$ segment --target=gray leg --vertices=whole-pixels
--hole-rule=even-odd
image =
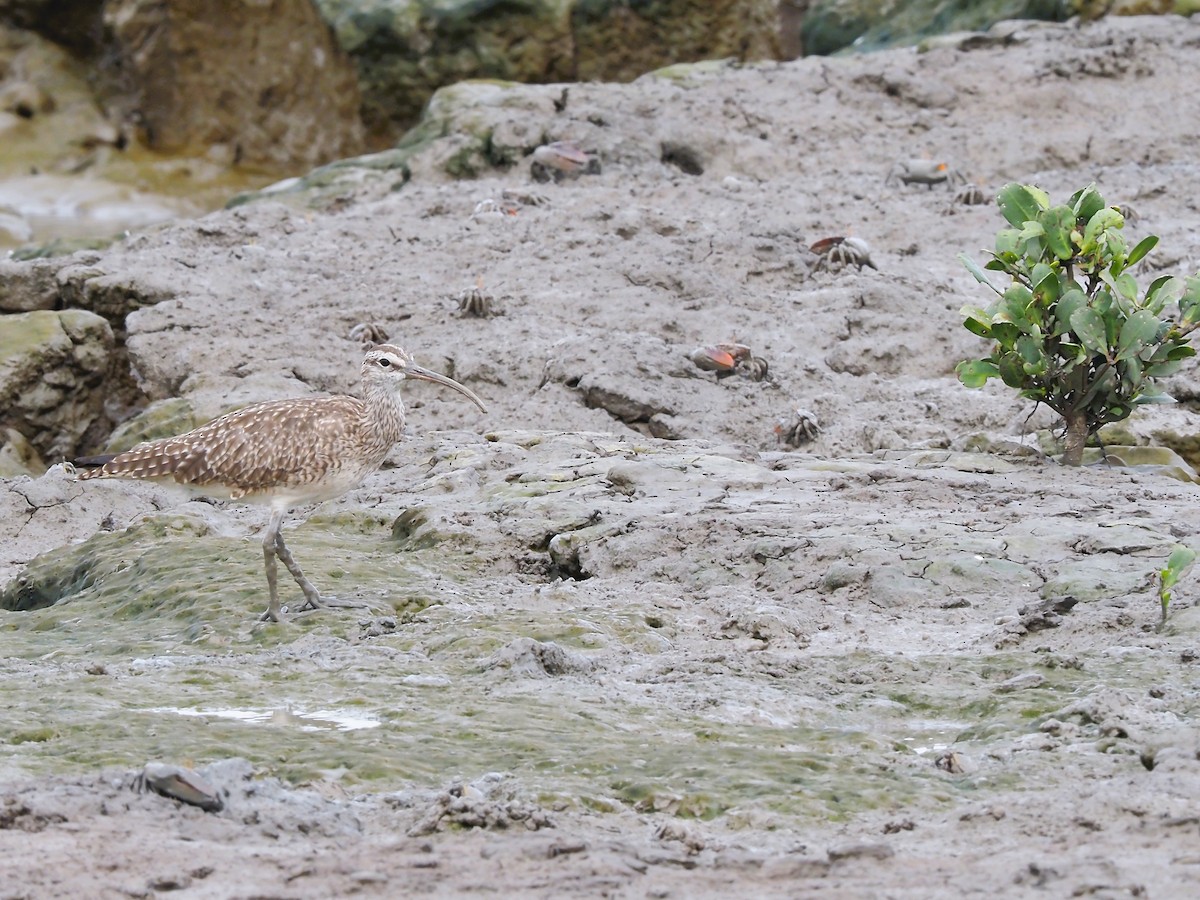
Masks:
[[[362,602],[329,598],[322,598],[318,591],[305,577],[284,543],[281,532],[276,538],[275,548],[278,557],[288,569],[305,595],[306,605],[301,610],[329,608],[364,608],[368,605]]]
[[[322,599],[317,589],[306,577],[284,542],[282,531],[282,523],[285,511],[273,513],[263,539],[264,560],[270,596],[270,604],[267,611],[261,616],[261,621],[282,621],[282,612],[277,590],[277,573],[276,558],[283,563],[303,592],[306,602],[302,610],[335,607],[362,608],[368,604],[355,601]]]
[[[274,541],[274,550],[279,559],[289,571],[301,589],[306,599],[306,605],[304,609],[321,608],[327,605],[321,598],[319,592],[304,575],[301,569],[294,559],[284,542],[281,530],[276,530]]]
[[[283,512],[273,513],[263,540],[264,562],[269,591],[269,608],[260,616],[260,621],[269,621],[280,622],[282,618],[277,588],[276,544],[282,522]]]

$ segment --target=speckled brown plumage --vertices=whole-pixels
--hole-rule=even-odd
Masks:
[[[392,445],[401,438],[404,420],[403,410],[383,404],[374,412],[361,399],[345,396],[266,402],[232,412],[181,436],[141,444],[95,469],[81,471],[80,478],[120,477],[174,482],[203,492],[251,502],[281,492],[312,494],[314,500],[328,493],[333,483],[356,476],[360,479],[379,466]],[[303,435],[304,440],[284,440],[286,435]]]
[[[293,506],[335,498],[353,488],[380,466],[390,449],[403,436],[405,413],[398,389],[404,378],[419,378],[450,386],[468,396],[481,410],[486,411],[478,396],[455,381],[415,365],[407,352],[392,345],[382,345],[367,351],[362,368],[363,399],[346,396],[270,401],[231,412],[185,434],[141,444],[115,456],[77,460],[79,466],[97,466],[79,471],[79,478],[127,478],[177,484],[201,494],[272,506],[272,517],[262,544],[271,602],[264,617],[279,622],[281,613],[275,582],[275,558],[283,562],[302,589],[310,607],[326,606],[286,549],[280,529],[285,512]]]

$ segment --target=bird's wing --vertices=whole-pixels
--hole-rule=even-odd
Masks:
[[[225,415],[184,435],[144,443],[118,455],[99,470],[85,475],[138,478],[170,478],[179,483],[199,487],[218,485],[228,487],[235,497],[266,488],[301,485],[319,478],[337,461],[361,416],[361,402],[349,396],[276,401],[254,405]]]

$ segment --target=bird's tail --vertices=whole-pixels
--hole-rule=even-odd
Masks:
[[[73,465],[77,468],[89,469],[102,467],[113,460],[117,454],[104,454],[96,456],[80,457],[73,460]]]

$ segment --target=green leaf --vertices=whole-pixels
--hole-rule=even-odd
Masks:
[[[1001,292],[990,281],[985,273],[973,259],[964,253],[959,253],[958,258],[964,266],[975,278],[979,282],[985,285],[998,294]]]
[[[1177,402],[1173,397],[1163,392],[1159,392],[1151,394],[1144,393],[1132,401],[1135,405],[1166,405],[1173,404]]]
[[[997,232],[995,243],[995,251],[998,256],[1009,254],[1016,255],[1020,232],[1018,229],[1003,229]]]
[[[1039,295],[1042,302],[1049,304],[1058,299],[1061,286],[1058,272],[1047,263],[1039,262],[1033,267],[1030,280],[1034,293]]]
[[[1020,389],[1025,385],[1026,377],[1024,363],[1020,355],[1015,352],[1008,352],[1001,357],[998,368],[1001,379],[1007,386]]]
[[[1167,356],[1167,361],[1178,361],[1195,356],[1197,352],[1194,347],[1186,344],[1171,348]]]
[[[1096,189],[1094,183],[1076,192],[1070,199],[1069,204],[1074,211],[1077,219],[1090,220],[1094,214],[1107,206],[1102,197]]]
[[[1036,330],[1036,324],[1031,315],[1041,318],[1038,309],[1030,309],[1033,305],[1033,294],[1027,287],[1018,283],[1010,286],[994,306],[993,323],[1007,322],[1016,326],[1021,332],[1030,333]]]
[[[1076,310],[1070,317],[1071,329],[1078,338],[1083,347],[1090,351],[1107,356],[1107,343],[1105,323],[1103,318],[1095,309],[1085,306]]]
[[[1167,377],[1176,373],[1181,369],[1183,364],[1182,360],[1169,360],[1161,362],[1153,362],[1147,365],[1144,371],[1146,376],[1150,378],[1158,378]],[[1139,403],[1168,402],[1174,402],[1173,399],[1163,400],[1152,400],[1139,398]]]
[[[1061,366],[1064,376],[1068,374],[1078,365],[1083,365],[1088,361],[1090,354],[1082,346],[1067,339],[1067,334],[1060,339],[1058,352],[1060,358],[1064,361]]]
[[[1046,232],[1042,224],[1036,220],[1030,220],[1025,222],[1019,233],[1019,240],[1027,242],[1031,239],[1044,236]]]
[[[959,312],[964,318],[964,327],[973,333],[984,338],[991,338],[991,316],[981,309],[972,307],[965,307]]]
[[[996,320],[994,318],[991,333],[991,338],[997,341],[1001,347],[1007,350],[1012,348],[1015,342],[1022,333],[1019,327],[1009,322]]]
[[[1120,295],[1131,301],[1136,301],[1138,296],[1138,286],[1135,278],[1127,272],[1123,271],[1114,279],[1114,288]]]
[[[1041,338],[1023,334],[1015,343],[1015,349],[1023,361],[1025,371],[1028,375],[1035,376],[1044,374],[1048,367],[1047,361],[1043,347]]]
[[[961,361],[956,367],[956,374],[961,382],[968,388],[981,388],[989,378],[999,376],[999,368],[988,359]]]
[[[1002,216],[1015,228],[1022,228],[1028,221],[1036,219],[1038,213],[1049,206],[1049,199],[1045,193],[1036,188],[1015,183],[1011,183],[1004,186],[998,194],[997,200]]]
[[[1144,385],[1142,361],[1136,357],[1122,359],[1117,362],[1117,370],[1124,388],[1123,393],[1127,394],[1141,390]]]
[[[1188,327],[1193,326],[1200,321],[1200,276],[1188,276],[1184,281],[1184,285],[1179,301],[1179,307],[1181,314],[1180,327]]]
[[[1070,239],[1070,235],[1075,226],[1076,218],[1072,210],[1065,206],[1056,206],[1042,213],[1038,218],[1043,228],[1046,246],[1060,260],[1070,260],[1074,255],[1075,249]]]
[[[1182,292],[1183,282],[1175,276],[1165,275],[1152,281],[1146,292],[1142,305],[1157,315],[1161,313],[1176,291]]]
[[[1131,267],[1145,257],[1157,244],[1159,240],[1158,236],[1150,235],[1145,238],[1136,245],[1130,252],[1126,261],[1126,268]]]
[[[1056,323],[1053,334],[1057,336],[1065,333],[1071,329],[1070,319],[1076,310],[1087,305],[1087,297],[1079,286],[1072,286],[1067,289],[1054,308]]]
[[[1162,588],[1168,590],[1176,585],[1195,561],[1197,555],[1195,551],[1183,545],[1176,545],[1169,558],[1165,569],[1160,572],[1162,579]]]
[[[1097,246],[1098,241],[1103,233],[1107,231],[1120,229],[1123,225],[1124,220],[1120,213],[1110,207],[1098,211],[1089,219],[1085,230],[1081,249],[1085,252],[1092,252]]]
[[[1127,319],[1121,327],[1116,344],[1116,360],[1126,360],[1136,356],[1149,344],[1157,338],[1161,320],[1147,310],[1139,310]]]

